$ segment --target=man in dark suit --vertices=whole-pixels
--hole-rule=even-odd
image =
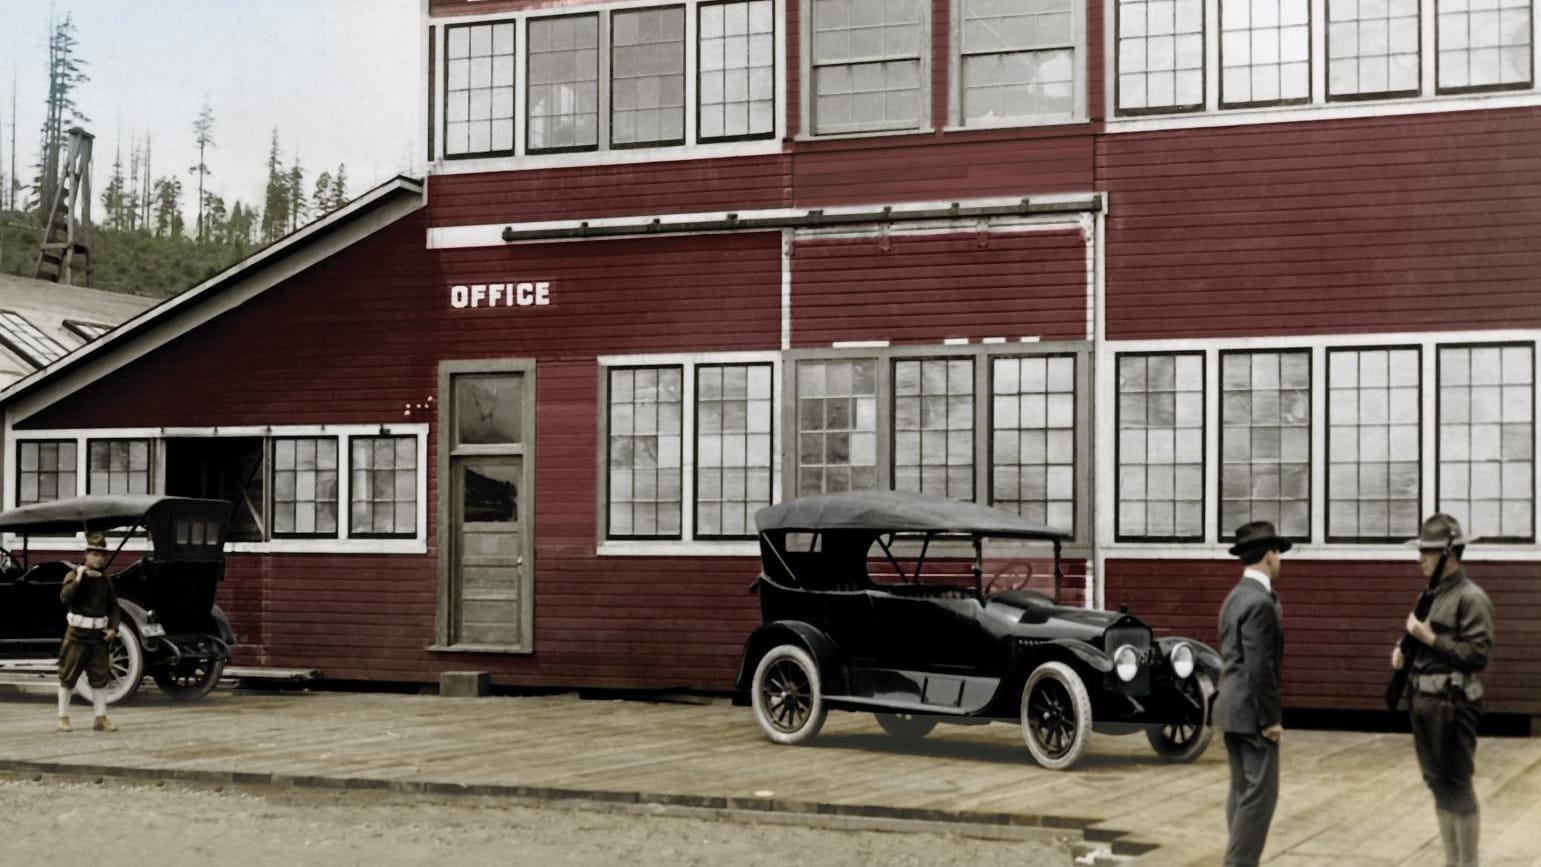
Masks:
[[[1225,867],[1255,867],[1259,862],[1278,798],[1279,744],[1282,734],[1281,680],[1283,651],[1282,613],[1272,586],[1280,572],[1280,555],[1291,549],[1290,541],[1278,536],[1272,523],[1257,520],[1239,527],[1231,553],[1245,565],[1242,577],[1221,607],[1219,623],[1223,665],[1214,712],[1216,726],[1223,732],[1231,769],[1231,783],[1226,810],[1228,837]]]

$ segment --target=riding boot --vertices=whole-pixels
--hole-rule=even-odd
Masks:
[[[1454,827],[1459,857],[1458,864],[1462,867],[1478,867],[1478,844],[1480,828],[1480,813],[1474,812],[1469,814],[1454,815]]]
[[[1444,852],[1444,862],[1447,867],[1461,867],[1462,863],[1460,854],[1459,841],[1456,824],[1460,817],[1455,814],[1445,810],[1436,808],[1436,815]]]

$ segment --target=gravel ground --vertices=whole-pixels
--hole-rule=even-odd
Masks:
[[[640,867],[773,865],[777,867],[862,865],[946,867],[1070,865],[1070,846],[1031,841],[979,839],[952,834],[844,830],[781,824],[541,806],[520,806],[485,798],[420,796],[262,787],[224,787],[0,776],[0,863],[9,867],[73,863],[93,844],[105,851],[100,863],[123,867],[205,867],[212,862],[257,867],[456,865],[626,865]]]

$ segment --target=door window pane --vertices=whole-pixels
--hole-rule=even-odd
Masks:
[[[462,375],[454,378],[454,416],[456,427],[456,445],[520,444],[523,437],[523,377],[519,375]]]
[[[503,466],[488,464],[464,464],[463,469],[463,523],[504,523],[518,521],[519,515],[518,466]]]
[[[682,514],[682,367],[611,368],[608,372],[608,535],[613,538],[680,537]]]
[[[1118,511],[1117,538],[1197,542],[1203,535],[1204,477],[1204,365],[1202,353],[1175,354],[1125,354],[1118,356]]]
[[[1526,542],[1534,540],[1534,348],[1532,344],[1462,347],[1439,347],[1438,383],[1439,391],[1438,482],[1438,508],[1457,518],[1468,532],[1491,540]]]
[[[1073,532],[1075,511],[1076,401],[1075,357],[1071,356],[1034,356],[993,359],[991,428],[993,440],[991,451],[991,504],[1016,512],[1026,520]]]
[[[1420,350],[1415,348],[1330,350],[1328,354],[1328,398],[1327,533],[1329,541],[1401,541],[1417,535],[1420,522],[1421,444]]]

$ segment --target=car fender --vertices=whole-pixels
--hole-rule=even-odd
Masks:
[[[233,648],[236,642],[234,633],[227,616],[219,605],[215,604],[211,608],[211,618],[217,627],[218,637],[228,646]]]
[[[1100,673],[1111,672],[1114,666],[1111,657],[1096,647],[1080,640],[1066,638],[1051,640],[1048,644],[1066,649],[1082,663]]]
[[[142,637],[144,633],[144,628],[149,619],[147,611],[137,603],[120,597],[117,602],[122,613],[132,621],[138,634]],[[154,639],[142,640],[147,649],[153,645]]]
[[[1218,684],[1223,664],[1221,656],[1206,644],[1184,636],[1170,636],[1157,640],[1163,656],[1169,659],[1172,647],[1179,643],[1186,643],[1193,648],[1197,671],[1208,674],[1213,684]]]
[[[753,632],[746,643],[735,685],[741,691],[749,690],[755,669],[763,655],[776,645],[789,643],[797,645],[811,653],[819,667],[822,687],[826,693],[843,693],[845,689],[844,669],[839,653],[831,639],[815,626],[801,621],[776,621],[761,626]]]

